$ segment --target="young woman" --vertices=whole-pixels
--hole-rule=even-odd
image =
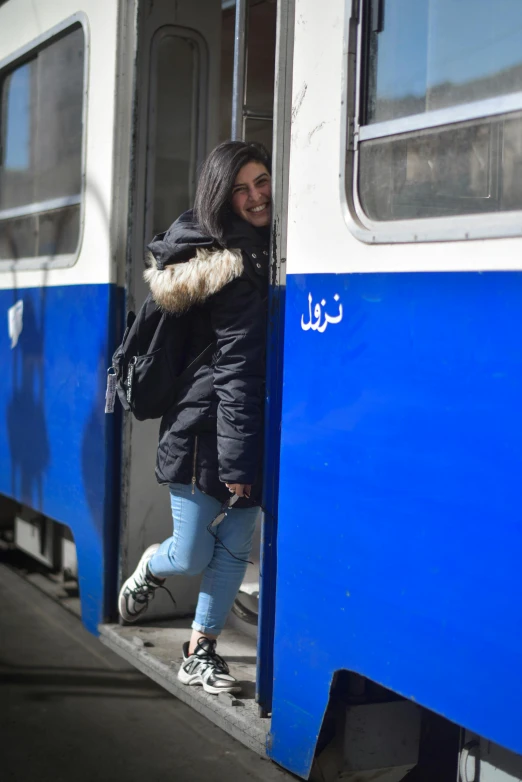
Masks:
[[[180,389],[176,402],[161,421],[156,470],[158,482],[169,485],[174,526],[173,535],[162,543],[148,547],[133,574],[125,581],[119,596],[119,611],[124,621],[133,622],[143,615],[151,598],[167,576],[203,573],[191,639],[184,644],[179,679],[187,685],[201,684],[208,693],[235,692],[240,689],[224,661],[216,652],[216,643],[244,576],[261,499],[265,358],[266,305],[271,197],[270,159],[263,145],[236,141],[220,144],[205,161],[198,184],[194,210],[184,213],[164,234],[157,236],[149,246],[147,279],[156,304],[166,311],[187,319],[186,365],[195,359],[213,341],[216,351]],[[221,521],[214,529],[217,539],[206,528],[214,521]]]

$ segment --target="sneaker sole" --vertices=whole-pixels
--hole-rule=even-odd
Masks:
[[[194,675],[186,674],[181,667],[178,673],[178,680],[188,686],[202,686],[205,691],[214,695],[218,695],[221,693],[237,693],[241,692],[241,686],[237,684],[231,684],[230,687],[224,687],[216,688],[203,681],[199,675]]]
[[[130,577],[126,580],[120,590],[118,601],[118,611],[121,617],[125,622],[132,623],[136,622],[146,611],[149,604],[145,604],[142,610],[135,614],[129,614],[127,610],[127,605],[125,597],[125,590],[133,579],[135,573],[140,567],[144,559],[148,561],[151,557],[159,548],[159,544],[154,544],[148,547],[142,555],[137,566]]]

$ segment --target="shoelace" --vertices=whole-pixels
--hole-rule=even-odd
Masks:
[[[209,647],[205,648],[201,643],[201,639],[199,639],[197,643],[194,655],[203,663],[207,666],[212,666],[217,673],[229,674],[229,667],[226,661],[215,651],[216,642],[208,641]]]
[[[172,594],[168,588],[162,584],[157,583],[145,576],[145,582],[131,591],[134,601],[141,604],[149,602],[154,596],[157,589],[161,589],[167,592],[174,606],[177,607],[177,604]]]

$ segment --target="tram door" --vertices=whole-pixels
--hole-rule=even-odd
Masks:
[[[127,307],[138,308],[148,292],[143,279],[145,246],[155,234],[165,231],[177,216],[192,206],[199,167],[208,152],[219,142],[230,138],[233,88],[235,2],[226,0],[144,0],[140,8],[138,28],[137,93],[137,150],[132,187],[132,250],[126,273]],[[122,470],[122,495],[120,577],[127,578],[146,546],[169,537],[172,528],[168,490],[157,484],[154,474],[159,421],[135,422],[129,415],[124,423]],[[237,137],[260,141],[271,149],[276,9],[276,0],[250,1],[246,31],[248,47],[244,120]],[[174,579],[175,608],[167,595],[160,590],[149,610],[147,618],[188,614],[195,608],[199,578],[184,578]],[[259,534],[253,551],[255,565],[250,567],[236,608],[242,625],[254,633],[257,620],[257,586],[259,578]]]

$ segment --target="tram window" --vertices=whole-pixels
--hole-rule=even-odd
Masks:
[[[264,2],[249,7],[248,27],[250,33],[248,38],[247,59],[246,106],[251,110],[266,115],[267,118],[245,117],[244,132],[245,141],[254,141],[263,144],[268,150],[272,150],[273,123],[271,118],[273,110],[274,94],[274,83],[273,78],[275,63],[276,19],[274,2]]]
[[[245,122],[245,140],[261,143],[269,150],[271,150],[272,146],[273,124],[271,120],[260,120],[247,118]]]
[[[269,113],[273,112],[274,92],[274,82],[276,27],[275,3],[266,1],[256,4],[251,4],[249,9],[248,24],[247,75],[246,86],[246,105],[254,109]]]
[[[82,183],[82,125],[84,81],[84,35],[82,27],[77,25],[66,34],[37,50],[30,59],[0,76],[0,259],[47,257],[74,253],[78,244],[80,229],[80,207]]]
[[[172,215],[179,214],[190,207],[194,199],[198,164],[201,151],[197,148],[201,123],[200,112],[201,52],[198,40],[188,37],[183,37],[179,34],[164,34],[161,30],[154,42],[155,63],[153,92],[151,139],[149,166],[154,181],[149,180],[148,192],[152,194],[152,213],[149,217],[151,224],[146,233],[153,235],[165,230],[172,221]]]
[[[367,123],[378,122],[522,91],[522,49],[520,42],[522,31],[522,3],[517,0],[432,0],[380,0],[382,17],[370,26],[369,34]]]
[[[361,108],[357,131],[357,196],[364,214],[373,221],[394,221],[522,210],[522,186],[519,174],[522,170],[522,5],[521,0],[499,0],[493,4],[488,0],[365,0],[361,57]]]
[[[393,220],[460,215],[516,210],[522,210],[522,114],[511,119],[497,118],[465,125],[401,135],[390,138],[368,141],[361,145],[359,195],[367,215],[373,220]]]

